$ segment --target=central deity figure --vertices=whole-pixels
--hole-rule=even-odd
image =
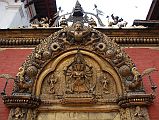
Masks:
[[[64,72],[64,73],[66,77],[66,93],[73,93],[71,94],[76,93],[88,93],[92,92],[91,89],[92,91],[92,86],[91,82],[92,80],[92,76],[93,72],[92,67],[89,67],[86,63],[81,53],[78,52],[75,56],[74,60],[67,68]]]
[[[77,21],[74,25],[74,29],[69,31],[68,33],[69,37],[70,35],[73,39],[74,37],[73,42],[81,43],[83,39],[84,38],[90,34],[90,29],[85,29],[83,28],[83,24],[81,22]]]

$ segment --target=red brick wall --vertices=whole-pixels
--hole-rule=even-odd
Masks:
[[[5,49],[7,50],[0,51],[0,74],[5,73],[11,74],[11,75],[15,76],[18,70],[18,69],[25,60],[27,56],[31,53],[32,50],[30,49]],[[127,48],[125,49],[124,49],[129,55],[132,59],[136,65],[139,71],[142,73],[143,70],[152,67],[156,67],[159,71],[159,48],[157,51],[157,49],[139,48]],[[154,104],[149,107],[149,111],[150,117],[151,120],[159,120],[159,89],[157,89],[157,97],[154,102]],[[7,120],[7,118],[9,113],[9,109],[4,105],[0,95],[0,120]],[[157,72],[151,74],[154,81],[158,86],[159,84],[159,73]],[[147,92],[149,93],[151,92],[148,80],[145,77],[144,81],[144,85]],[[0,79],[0,92],[2,91],[4,86],[5,82],[4,80]],[[11,92],[12,88],[12,83],[11,81],[7,88],[8,92]]]
[[[128,55],[129,55],[136,65],[138,69],[140,72],[141,74],[143,70],[149,68],[154,67],[158,69],[159,71],[159,47],[157,51],[157,49],[141,48],[128,48],[126,49],[125,50]],[[149,110],[150,120],[159,120],[159,72],[155,72],[153,73],[152,74],[152,78],[158,87],[157,92],[156,90],[157,95],[156,93],[157,98],[155,99],[153,104],[150,106],[148,110]],[[146,77],[144,79],[144,85],[147,92],[148,93],[152,92],[151,91],[150,88],[150,84]]]
[[[0,48],[0,74],[5,74],[7,73],[13,75],[11,76],[15,76],[18,71],[18,69],[22,64],[25,60],[27,56],[31,53],[32,50],[30,49],[10,49],[2,50],[2,52]],[[3,103],[1,96],[0,97],[0,120],[7,120],[9,112],[9,109],[7,108],[6,107]],[[5,80],[1,79],[0,80],[0,93],[3,89],[5,84]],[[13,84],[11,83],[13,82],[9,81],[9,84],[7,88],[7,92],[11,93]]]

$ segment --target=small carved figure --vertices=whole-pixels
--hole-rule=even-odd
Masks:
[[[19,72],[17,74],[17,79],[15,80],[16,86],[16,90],[14,91],[19,92],[31,92],[32,84],[32,82],[31,81],[27,81],[24,79],[24,75],[25,73],[24,68],[20,67],[19,70]]]
[[[100,81],[102,85],[103,91],[103,93],[107,94],[108,92],[109,94],[109,87],[110,79],[109,81],[108,76],[104,75],[100,77]]]
[[[134,116],[136,120],[145,120],[145,116],[143,112],[141,110],[140,106],[136,106],[136,108]]]
[[[113,20],[113,22],[109,22],[108,26],[116,25],[120,22],[124,20],[122,18],[118,19],[120,18],[118,16],[114,16],[113,13],[111,16]]]
[[[87,37],[85,36],[89,35],[90,31],[89,28],[86,30],[83,29],[83,27],[82,23],[78,21],[78,23],[77,21],[74,25],[74,30],[68,32],[68,35],[72,36],[74,38],[74,42],[76,42],[81,43],[84,37]]]
[[[89,21],[89,26],[93,28],[97,26],[96,22],[91,16],[91,19]]]
[[[50,86],[49,90],[49,93],[55,94],[55,84],[57,83],[58,79],[59,78],[56,78],[54,74],[50,76],[48,80],[48,84],[50,85],[49,88]]]
[[[111,21],[109,20],[109,16],[105,17],[108,18],[108,27],[111,27],[116,25],[117,26],[120,28],[123,27],[127,27],[125,26],[129,23],[125,21],[124,22],[122,18],[119,18],[119,16],[114,16],[112,13],[111,17],[113,21]]]
[[[50,20],[47,16],[46,18],[41,18],[40,20],[36,19],[29,25],[33,28],[43,27],[48,28],[50,25],[51,27],[52,22],[53,22],[51,18]]]
[[[134,76],[133,81],[132,82],[128,84],[129,89],[133,89],[141,86],[141,82],[142,80],[141,75],[138,71],[136,67],[133,67],[132,70],[131,70]]]
[[[15,120],[22,120],[22,119],[24,116],[25,112],[19,107],[16,107],[18,108],[15,108],[14,112],[12,114],[12,118]]]

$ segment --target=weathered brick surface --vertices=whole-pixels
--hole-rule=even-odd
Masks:
[[[31,53],[32,50],[30,49],[5,49],[7,50],[0,51],[0,74],[4,73],[8,73],[14,76],[15,76],[18,70],[18,69],[25,60],[27,56]],[[159,69],[159,50],[155,49],[143,48],[125,48],[124,50],[127,52],[132,59],[141,73],[142,73],[143,70],[152,67],[157,67],[155,68]],[[154,104],[149,107],[149,111],[150,117],[151,120],[159,120],[159,89],[157,89],[157,97],[154,102]],[[7,118],[9,113],[9,109],[3,104],[1,97],[0,98],[0,120],[7,120]],[[157,72],[155,72],[151,74],[154,81],[158,86],[159,84],[159,73]],[[149,93],[152,91],[148,88],[150,88],[150,84],[146,77],[144,79],[144,85],[147,92]],[[5,82],[4,80],[0,79],[0,92],[2,91],[4,86]],[[10,83],[7,88],[8,92],[11,92],[13,83],[10,80]]]

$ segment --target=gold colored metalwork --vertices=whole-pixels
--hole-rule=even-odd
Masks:
[[[78,22],[71,26],[65,27],[61,30],[52,34],[41,42],[28,57],[27,59],[20,68],[20,70],[15,79],[15,84],[13,92],[11,96],[3,95],[4,103],[11,108],[9,118],[10,120],[19,118],[30,120],[43,118],[44,112],[49,119],[52,118],[48,116],[60,114],[63,118],[56,118],[60,120],[66,117],[61,115],[62,111],[68,112],[68,115],[77,113],[79,115],[84,114],[81,112],[86,112],[92,117],[94,113],[98,113],[99,117],[105,113],[104,118],[108,117],[113,120],[118,119],[118,120],[131,119],[137,119],[143,116],[144,119],[149,120],[145,106],[152,103],[155,97],[154,94],[146,94],[142,85],[142,78],[131,59],[120,47],[120,46],[105,35],[97,30],[83,25]],[[82,119],[88,119],[88,116]],[[74,119],[73,118],[66,116],[70,119]],[[144,113],[140,112],[144,109]]]

